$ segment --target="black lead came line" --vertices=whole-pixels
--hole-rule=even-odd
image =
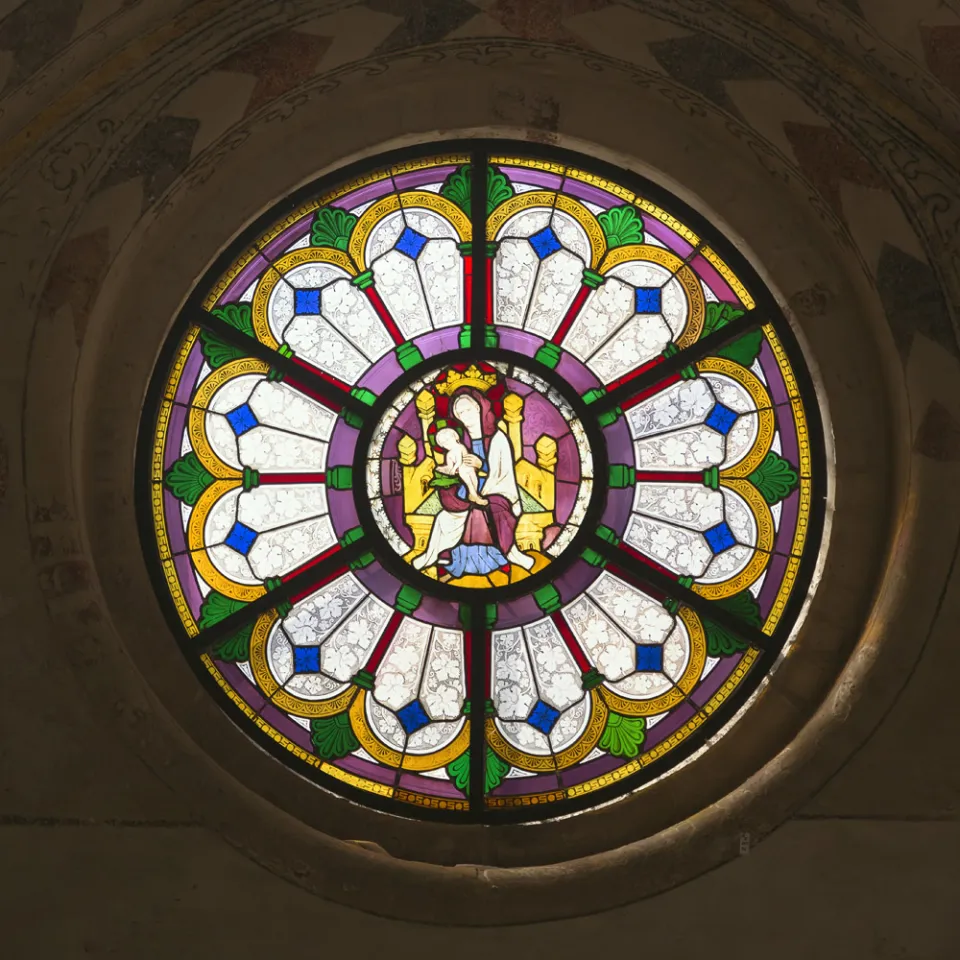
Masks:
[[[710,620],[732,632],[755,648],[763,650],[769,649],[775,639],[721,607],[718,603],[707,599],[695,591],[684,586],[668,575],[648,566],[598,535],[593,534],[590,546],[613,564],[622,568],[638,581],[644,583],[656,591],[690,608],[703,620]]]
[[[469,606],[470,614],[468,624],[463,625],[470,631],[471,671],[470,723],[470,775],[468,793],[470,810],[475,814],[481,814],[485,811],[486,785],[486,734],[485,730],[486,714],[486,656],[485,645],[488,641],[485,608],[485,604],[474,602]]]
[[[601,413],[613,408],[641,392],[655,386],[666,378],[676,374],[692,363],[697,362],[762,326],[767,321],[760,319],[751,311],[706,336],[640,374],[633,379],[615,388],[590,404],[592,412]]]
[[[488,299],[487,280],[487,153],[478,149],[471,154],[471,208],[470,212],[471,236],[472,277],[470,343],[473,350],[482,349],[485,345],[487,303]]]
[[[347,390],[341,390],[329,383],[310,369],[299,364],[251,336],[237,329],[219,317],[199,307],[191,307],[185,311],[189,321],[206,330],[252,357],[268,364],[293,381],[300,381],[337,406],[362,416],[369,412],[369,408]]]
[[[306,589],[333,569],[342,566],[347,566],[361,554],[369,549],[369,543],[364,537],[336,551],[320,563],[305,570],[204,630],[193,638],[194,648],[200,653],[208,652],[220,642],[279,604]]]
[[[468,790],[469,808],[473,814],[482,816],[485,809],[485,766],[486,746],[485,723],[487,679],[485,641],[487,643],[485,605],[479,597],[470,600],[470,617],[463,627],[470,630],[470,725],[470,774]],[[485,345],[487,308],[489,292],[487,288],[487,264],[488,252],[486,236],[487,206],[487,151],[478,148],[471,153],[471,239],[472,275],[471,306],[470,353],[482,351]]]

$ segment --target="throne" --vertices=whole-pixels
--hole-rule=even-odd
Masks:
[[[515,393],[507,393],[503,399],[504,414],[499,426],[511,442],[522,511],[516,528],[516,543],[521,551],[542,553],[546,529],[555,524],[555,472],[557,460],[557,442],[546,434],[539,437],[534,446],[536,463],[525,458],[521,433],[524,399]],[[436,397],[424,388],[415,399],[425,455],[418,460],[420,445],[410,434],[402,433],[397,445],[402,474],[402,491],[405,521],[414,536],[414,546],[404,557],[409,562],[426,549],[435,517],[441,510],[439,497],[431,482],[442,455],[434,450],[427,437],[436,415]],[[446,382],[437,386],[440,390],[471,381],[482,383],[482,373],[474,367],[462,374],[448,370]]]

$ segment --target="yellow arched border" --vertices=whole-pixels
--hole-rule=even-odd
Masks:
[[[407,210],[422,208],[439,214],[451,224],[461,242],[469,241],[471,234],[470,218],[455,204],[447,198],[429,191],[418,191],[414,190],[400,194],[391,194],[375,202],[361,215],[350,236],[348,252],[362,272],[367,268],[365,257],[365,247],[370,234],[378,222],[384,217],[401,209]]]
[[[757,579],[767,567],[775,538],[775,528],[772,515],[765,500],[751,483],[745,479],[765,458],[771,447],[776,429],[776,420],[768,390],[756,375],[740,364],[723,357],[708,357],[696,364],[700,373],[718,373],[733,379],[745,388],[756,406],[758,423],[757,436],[753,445],[740,461],[720,473],[720,484],[736,492],[745,500],[754,516],[758,533],[757,548],[747,566],[731,579],[715,584],[695,583],[692,589],[706,598],[715,600],[732,595],[745,589]]]
[[[283,276],[293,269],[306,264],[327,263],[344,270],[349,277],[355,276],[357,271],[350,257],[344,251],[323,247],[313,247],[291,251],[279,258],[267,272],[255,288],[252,304],[252,319],[257,339],[274,349],[278,347],[279,343],[270,328],[268,312],[270,295]]]
[[[538,756],[523,752],[509,743],[497,728],[494,718],[487,718],[485,726],[487,742],[498,755],[514,766],[527,771],[543,773],[571,767],[589,754],[594,748],[601,737],[606,724],[608,711],[606,705],[595,689],[589,692],[591,713],[583,733],[574,743],[558,754]]]
[[[428,754],[402,754],[384,744],[372,731],[367,721],[365,709],[367,690],[360,689],[350,708],[350,718],[352,728],[364,750],[378,761],[395,769],[399,767],[412,771],[427,771],[437,769],[450,763],[466,750],[470,742],[470,719],[465,720],[459,733],[451,742],[441,749]]]
[[[756,469],[770,450],[776,430],[776,421],[771,399],[765,387],[758,377],[742,365],[728,359],[719,357],[707,357],[696,364],[699,373],[715,373],[725,375],[741,384],[746,390],[755,404],[758,423],[757,437],[754,444],[741,460],[721,472],[721,479],[745,477]],[[749,411],[743,415],[751,415]]]
[[[303,217],[360,188],[379,181],[392,181],[392,177],[410,171],[453,164],[458,165],[470,162],[469,156],[460,154],[444,154],[429,158],[415,159],[395,164],[388,168],[382,168],[341,184],[328,192],[305,203],[277,221],[260,237],[255,245],[247,249],[223,275],[209,293],[203,304],[204,309],[210,310],[244,267],[261,254],[263,248],[287,229]]]
[[[699,251],[702,255],[717,271],[730,287],[748,311],[753,310],[755,306],[755,301],[739,279],[721,257],[708,245],[704,245]]]
[[[621,767],[582,783],[571,786],[561,791],[544,792],[539,794],[488,798],[487,805],[499,807],[527,806],[565,798],[582,796],[620,782],[671,751],[696,731],[726,700],[749,673],[760,654],[759,650],[751,648],[746,651],[730,676],[708,702],[675,732],[642,754]]]
[[[700,237],[684,224],[655,204],[621,185],[595,174],[552,161],[536,160],[524,157],[501,155],[494,155],[489,158],[490,164],[513,166],[549,172],[563,175],[569,180],[574,180],[597,187],[617,197],[625,203],[634,204],[643,212],[655,218],[669,227],[693,247],[698,247]]]
[[[609,250],[603,260],[602,267],[599,272],[604,275],[618,265],[629,262],[646,261],[664,267],[672,273],[681,285],[687,300],[688,314],[684,328],[676,339],[677,346],[682,349],[696,342],[701,336],[705,320],[705,300],[702,286],[694,271],[684,263],[682,259],[670,250],[650,244],[628,244]]]
[[[796,379],[785,351],[772,325],[763,326],[763,331],[774,354],[786,387],[797,437],[800,475],[797,523],[790,555],[779,591],[765,623],[762,628],[765,633],[772,634],[782,615],[791,592],[799,569],[800,557],[806,541],[812,501],[812,483],[810,477],[812,466],[812,453],[807,422],[807,417]]]
[[[489,215],[487,222],[487,241],[499,239],[497,235],[501,227],[514,215],[532,207],[556,208],[572,216],[579,223],[586,233],[591,250],[590,269],[596,269],[606,249],[606,240],[597,218],[585,205],[567,195],[535,190],[515,195],[502,203]]]
[[[255,623],[250,640],[250,666],[261,692],[277,707],[297,716],[308,718],[324,717],[342,712],[348,708],[357,691],[352,685],[339,694],[327,700],[314,701],[302,699],[280,687],[269,668],[266,655],[267,642],[272,629],[279,616],[275,609],[262,615]]]
[[[189,356],[200,333],[199,327],[192,327],[185,335],[179,347],[165,385],[163,400],[158,411],[151,462],[152,480],[151,499],[153,523],[164,577],[178,614],[189,636],[196,636],[198,628],[184,593],[174,559],[171,555],[169,536],[167,528],[163,478],[165,474],[164,465],[164,455],[174,398]]]
[[[246,602],[252,601],[265,593],[265,588],[260,584],[242,584],[232,580],[213,563],[206,549],[205,525],[211,511],[220,498],[230,491],[240,486],[240,479],[225,479],[216,481],[207,488],[198,500],[190,515],[187,530],[187,540],[193,562],[199,575],[215,590],[233,599]]]
[[[253,374],[267,374],[271,367],[265,362],[251,358],[243,358],[228,363],[210,373],[199,386],[192,401],[188,422],[189,436],[194,451],[203,465],[214,477],[234,479],[241,476],[240,471],[224,463],[213,450],[206,435],[205,420],[209,404],[214,395],[224,384],[239,376]]]
[[[200,659],[215,681],[241,713],[271,739],[300,761],[341,782],[383,797],[393,797],[400,801],[423,807],[453,810],[464,810],[469,807],[466,800],[432,796],[402,789],[357,775],[319,757],[292,741],[273,727],[236,692],[222,675],[209,655],[203,654]]]
[[[615,692],[605,684],[599,688],[607,704],[612,711],[628,716],[650,716],[663,713],[682,702],[685,696],[690,694],[700,679],[706,660],[706,641],[704,628],[697,614],[682,605],[677,612],[687,630],[690,644],[690,654],[687,667],[677,684],[666,693],[656,698],[641,700],[626,697]]]
[[[761,575],[768,565],[775,538],[775,527],[772,514],[766,501],[753,484],[745,478],[721,479],[721,486],[726,487],[740,495],[746,502],[755,519],[757,527],[757,544],[752,557],[744,568],[732,578],[716,583],[694,583],[692,589],[705,598],[714,600],[733,595],[749,587]]]

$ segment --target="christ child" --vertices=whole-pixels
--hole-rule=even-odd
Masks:
[[[459,476],[467,491],[467,499],[471,502],[484,507],[490,502],[479,494],[479,485],[476,465],[477,459],[466,447],[455,429],[448,427],[444,427],[437,431],[434,440],[436,446],[445,452],[444,463],[437,467],[437,472],[451,476]]]

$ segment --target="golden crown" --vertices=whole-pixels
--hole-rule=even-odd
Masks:
[[[483,372],[473,363],[466,371],[462,372],[452,369],[446,371],[445,379],[437,381],[437,392],[451,396],[457,389],[468,386],[474,387],[484,393],[497,384],[497,376],[495,372],[487,373]]]

